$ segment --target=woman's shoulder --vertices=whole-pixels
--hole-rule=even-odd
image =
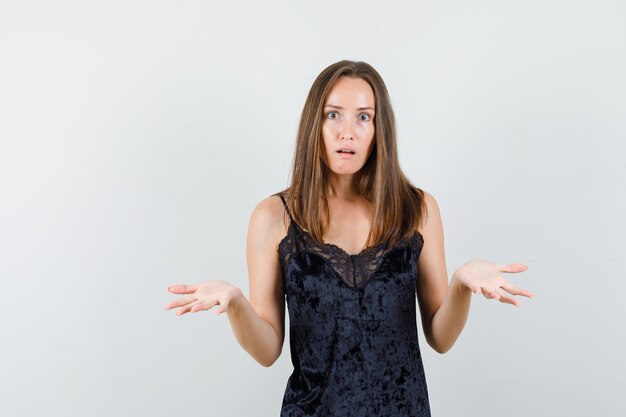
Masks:
[[[424,200],[425,203],[430,204],[436,203],[435,199],[432,194],[425,190],[425,189],[411,185],[411,189],[417,194],[420,199]]]
[[[254,216],[263,218],[267,221],[274,221],[282,216],[285,207],[278,193],[265,197],[257,203],[253,210],[253,214]]]
[[[427,231],[428,225],[433,224],[441,224],[441,216],[440,212],[439,205],[435,197],[430,193],[422,189],[421,192],[423,203],[426,209],[423,217],[418,231],[424,236]]]
[[[260,230],[268,235],[275,237],[277,242],[287,233],[288,223],[285,219],[285,207],[278,193],[266,197],[260,200],[253,209],[250,218],[250,226],[254,226],[254,230]]]
[[[427,191],[423,189],[420,189],[418,188],[419,191],[426,204],[430,206],[434,204],[436,204],[436,200],[432,194]]]
[[[417,227],[417,232],[423,236],[424,236],[424,229],[425,225],[428,221],[430,214],[435,213],[439,213],[439,210],[437,202],[434,196],[429,192],[422,188],[411,185],[412,189],[416,194],[418,196],[420,209],[420,219],[419,223]]]

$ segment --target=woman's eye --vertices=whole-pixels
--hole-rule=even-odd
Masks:
[[[329,116],[331,119],[334,119],[334,117],[330,117],[330,116],[334,114],[337,115],[337,113],[333,111],[330,112],[326,115]]]
[[[361,118],[362,121],[366,121],[370,120],[370,116],[367,114],[363,113],[362,115],[361,113],[361,116],[365,116],[365,119]]]

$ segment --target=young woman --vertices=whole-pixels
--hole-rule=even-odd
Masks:
[[[179,308],[177,315],[211,309],[218,304],[217,315],[227,311],[234,334],[241,346],[263,366],[271,366],[281,354],[284,338],[285,298],[289,311],[291,357],[294,369],[287,383],[280,416],[431,416],[417,333],[416,298],[419,304],[423,332],[429,345],[440,354],[450,350],[466,323],[472,293],[519,307],[515,294],[532,298],[532,294],[509,283],[502,274],[526,271],[527,267],[518,263],[503,265],[475,259],[455,270],[449,283],[445,263],[443,229],[437,202],[431,194],[413,186],[399,168],[394,116],[386,87],[378,72],[365,62],[341,61],[328,66],[316,79],[305,102],[299,126],[290,187],[259,202],[251,214],[247,239],[247,258],[249,274],[249,301],[238,288],[223,280],[211,280],[195,285],[176,285],[169,288],[172,293],[185,295],[165,308]]]

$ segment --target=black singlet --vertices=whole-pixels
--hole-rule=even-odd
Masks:
[[[278,245],[285,294],[288,309],[291,359],[294,369],[287,382],[281,409],[280,417],[318,416],[323,417],[430,417],[430,409],[426,383],[417,334],[416,299],[417,261],[424,243],[422,235],[416,231],[411,238],[390,247],[383,243],[363,250],[357,254],[349,254],[336,245],[328,243],[317,244],[306,231],[296,224],[288,212],[290,220],[287,234]],[[278,193],[285,205],[284,197]]]

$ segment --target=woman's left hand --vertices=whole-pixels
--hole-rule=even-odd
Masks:
[[[484,260],[476,259],[466,263],[455,272],[455,274],[459,282],[467,287],[474,293],[478,294],[482,293],[486,298],[499,300],[500,302],[512,304],[519,307],[520,303],[513,295],[520,295],[532,298],[533,294],[526,290],[515,286],[507,281],[501,274],[522,272],[528,269],[526,265],[515,263],[504,265],[497,264]]]

